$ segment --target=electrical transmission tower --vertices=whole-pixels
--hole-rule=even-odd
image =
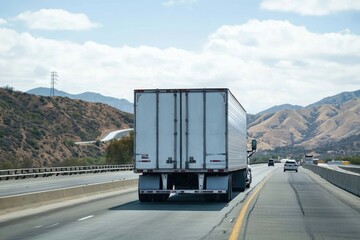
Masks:
[[[57,72],[53,71],[52,73],[51,71],[51,85],[50,92],[50,96],[55,96],[55,85],[57,81],[57,76],[58,78]]]

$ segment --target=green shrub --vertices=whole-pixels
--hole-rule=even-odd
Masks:
[[[6,85],[4,89],[10,93],[13,93],[14,92],[14,88],[8,85],[7,86]]]
[[[132,163],[133,159],[133,133],[130,133],[130,136],[126,136],[119,140],[115,140],[111,142],[107,148],[106,153],[106,162],[109,164],[128,164]]]
[[[15,159],[7,159],[9,160],[4,160],[0,161],[0,169],[15,169],[20,168],[20,166],[19,162]]]
[[[348,157],[342,157],[338,160],[344,161],[348,161],[352,164],[356,165],[360,165],[360,156],[350,156]]]
[[[72,140],[66,139],[65,138],[64,143],[68,148],[71,147],[75,146],[75,142]]]

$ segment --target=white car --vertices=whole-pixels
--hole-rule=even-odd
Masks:
[[[299,172],[298,171],[298,165],[296,161],[294,160],[286,160],[285,164],[284,165],[284,172],[288,170],[293,171]]]

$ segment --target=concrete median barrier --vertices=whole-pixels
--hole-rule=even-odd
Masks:
[[[66,188],[48,191],[38,192],[26,194],[16,195],[10,196],[0,197],[0,215],[22,210],[28,209],[65,201],[94,195],[118,190],[126,188],[131,187],[137,186],[138,179],[130,179],[128,180],[121,180],[97,184],[93,184],[80,186],[76,187]]]
[[[353,174],[349,174],[345,172],[341,172],[326,168],[314,165],[303,165],[303,167],[312,171],[316,173],[326,180],[339,187],[358,196],[360,196],[360,175]]]

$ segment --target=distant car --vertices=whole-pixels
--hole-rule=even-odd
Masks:
[[[273,159],[269,159],[268,162],[268,166],[274,166],[274,160]]]
[[[296,161],[294,160],[286,160],[285,164],[284,165],[284,172],[290,170],[290,171],[294,171],[298,172],[298,165]]]

